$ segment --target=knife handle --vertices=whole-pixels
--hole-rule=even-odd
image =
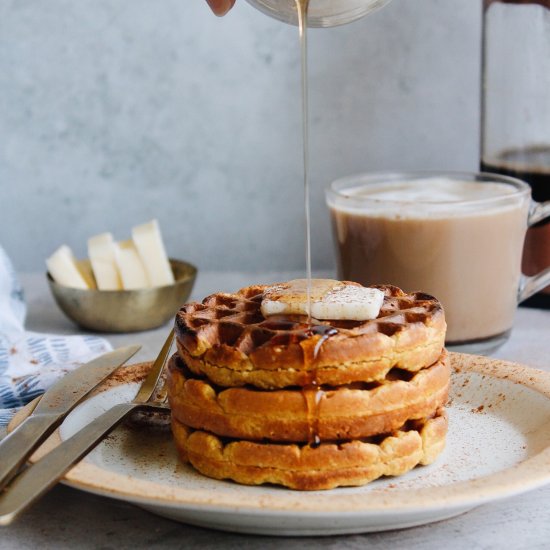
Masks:
[[[27,459],[35,448],[51,434],[60,422],[56,415],[47,415],[33,416],[31,415],[13,431],[0,442],[0,490],[7,485]]]
[[[94,420],[50,452],[44,457],[21,473],[5,491],[0,497],[0,525],[8,525],[24,510],[54,485],[69,469],[92,449],[132,411],[141,405],[131,403],[122,403],[113,407]]]

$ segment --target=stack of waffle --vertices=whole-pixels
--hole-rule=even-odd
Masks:
[[[301,490],[329,489],[339,486],[361,485],[379,477],[401,475],[417,465],[431,463],[444,448],[448,421],[444,409],[448,396],[450,372],[444,348],[445,320],[440,303],[433,297],[420,293],[407,294],[392,286],[377,286],[384,294],[383,304],[376,319],[364,321],[307,319],[301,316],[262,316],[261,305],[267,286],[250,286],[234,294],[218,293],[205,298],[202,303],[191,303],[184,306],[177,315],[175,323],[178,352],[169,363],[168,385],[174,438],[181,460],[190,462],[201,473],[217,479],[230,479],[245,484],[271,483]]]

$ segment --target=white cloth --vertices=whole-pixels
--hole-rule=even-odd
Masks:
[[[0,245],[0,426],[5,425],[16,410],[44,392],[49,386],[67,372],[92,359],[112,349],[110,345],[105,339],[94,336],[58,336],[25,331],[24,325],[26,313],[26,308],[23,291],[11,262]]]

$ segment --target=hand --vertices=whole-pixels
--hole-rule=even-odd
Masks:
[[[236,0],[206,0],[213,12],[218,16],[222,16],[226,14],[233,6]]]

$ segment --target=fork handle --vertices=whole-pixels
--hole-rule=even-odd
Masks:
[[[5,490],[0,496],[0,525],[8,525],[24,510],[53,486],[70,468],[90,451],[126,417],[133,410],[140,407],[140,404],[128,403],[122,403],[115,406],[105,412],[58,446],[39,461],[22,472]]]

